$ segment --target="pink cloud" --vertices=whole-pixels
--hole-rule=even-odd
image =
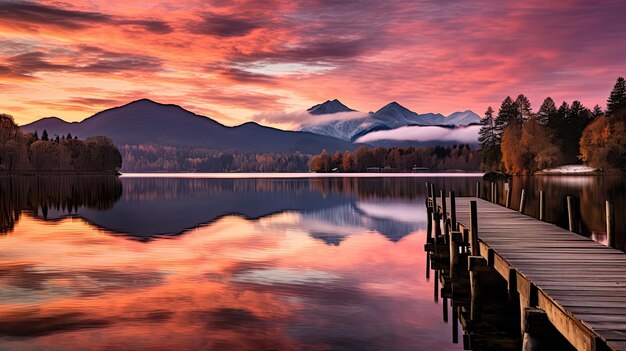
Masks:
[[[173,102],[196,107],[198,113],[214,115],[234,123],[244,122],[253,116],[279,109],[298,111],[325,100],[336,98],[350,101],[366,112],[396,99],[417,112],[450,112],[468,109],[484,111],[487,105],[497,106],[506,95],[527,94],[536,109],[548,94],[557,101],[578,99],[587,105],[603,104],[617,76],[626,74],[623,15],[626,11],[626,3],[620,0],[528,1],[501,2],[460,0],[456,1],[418,0],[343,2],[321,0],[298,2],[282,0],[231,0],[208,3],[200,1],[139,1],[131,3],[119,0],[96,2],[83,0],[65,4],[56,1],[8,2],[0,4],[0,76],[3,80],[3,90],[12,93],[0,102],[2,112],[15,112],[18,122],[55,114],[75,121],[94,111],[90,107],[67,109],[62,107],[67,100],[77,98],[76,89],[84,90],[84,99],[118,100],[130,92],[143,91],[154,97],[160,95],[172,98]],[[299,68],[285,75],[275,68],[282,66]],[[105,90],[95,96],[87,96],[94,89]]]

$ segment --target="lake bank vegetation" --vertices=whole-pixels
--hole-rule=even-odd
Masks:
[[[122,164],[121,154],[109,138],[100,136],[80,140],[70,134],[51,138],[44,129],[40,138],[37,132],[31,133],[23,133],[15,123],[11,115],[0,114],[0,174],[117,174]]]
[[[624,78],[619,77],[607,102],[607,108],[605,112],[597,105],[592,109],[587,108],[579,101],[574,101],[571,105],[566,102],[557,107],[554,101],[549,97],[545,99],[536,114],[532,111],[531,104],[527,97],[521,94],[514,100],[509,96],[504,99],[497,114],[490,106],[482,119],[479,140],[481,147],[482,168],[487,171],[499,171],[511,174],[530,174],[546,169],[568,164],[584,163],[589,166],[604,170],[624,169],[626,164],[626,90]]]
[[[472,149],[468,144],[461,144],[447,147],[440,146],[432,147],[398,147],[388,148],[382,147],[370,148],[363,146],[353,152],[347,151],[343,153],[337,152],[330,154],[325,150],[320,154],[312,157],[309,169],[314,172],[398,172],[445,171],[480,171],[480,154],[477,148]]]
[[[166,146],[146,144],[138,145],[124,145],[120,147],[123,159],[123,172],[303,172],[308,170],[308,165],[312,155],[299,152],[287,153],[256,153],[233,151],[221,151],[202,148]]]

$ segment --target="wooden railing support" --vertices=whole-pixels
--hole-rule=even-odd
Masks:
[[[568,223],[568,227],[569,231],[574,232],[574,228],[573,209],[573,201],[571,196],[567,196],[567,203]]]
[[[457,231],[458,229],[457,225],[456,212],[456,206],[455,193],[454,191],[450,191],[450,220],[451,231]]]
[[[615,223],[613,203],[609,201],[606,201],[606,224],[607,238],[607,242],[610,247],[616,248],[615,231]]]
[[[471,254],[474,256],[479,256],[480,254],[478,243],[478,238],[479,232],[478,234],[477,205],[477,201],[470,201],[471,226],[470,233],[470,242]]]
[[[544,219],[545,204],[544,203],[545,199],[544,198],[544,191],[540,191],[539,194],[539,220],[543,221]]]

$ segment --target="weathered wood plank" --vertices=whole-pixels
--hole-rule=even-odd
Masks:
[[[460,228],[471,229],[470,201],[476,201],[478,210],[479,254],[485,258],[501,276],[509,280],[511,270],[516,273],[515,286],[522,297],[527,298],[538,290],[537,305],[543,309],[551,322],[567,340],[579,350],[595,350],[597,340],[616,350],[626,350],[626,256],[622,252],[603,245],[554,225],[537,220],[510,209],[477,198],[455,197],[456,220]]]

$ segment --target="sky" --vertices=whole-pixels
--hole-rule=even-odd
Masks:
[[[12,114],[19,125],[54,115],[69,121],[79,121],[98,111],[142,98],[175,104],[233,126],[252,119],[274,126],[288,128],[303,121],[273,120],[272,116],[301,110],[335,97],[358,111],[374,111],[393,100],[418,113],[435,112],[446,114],[471,109],[481,115],[490,104],[496,108],[507,95],[527,94],[536,110],[547,95],[559,101],[580,99],[586,106],[603,105],[617,77],[626,75],[626,3],[622,0],[491,1],[483,0],[366,0],[362,1],[302,0],[130,1],[126,0],[20,1],[0,0],[0,113]]]

